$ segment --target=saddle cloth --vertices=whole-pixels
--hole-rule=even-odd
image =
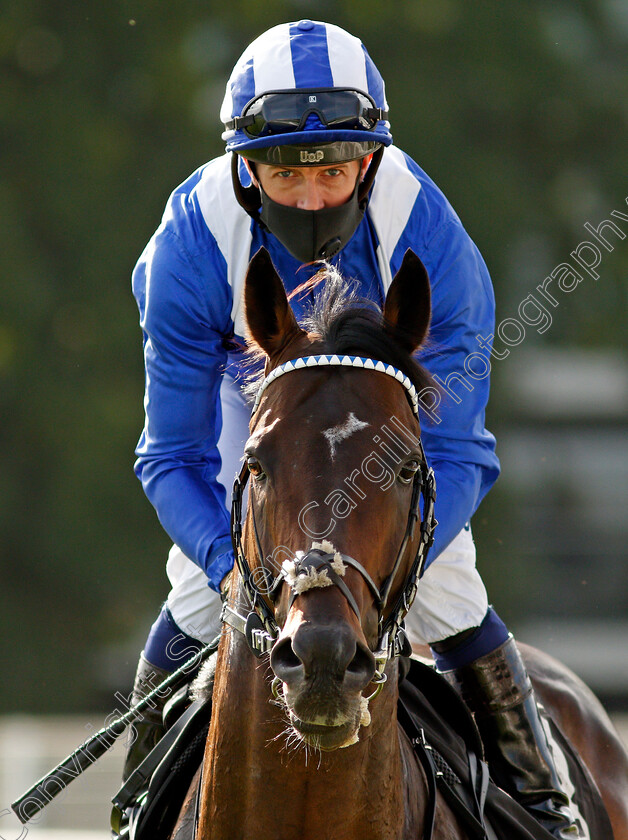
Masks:
[[[438,789],[458,816],[471,838],[507,840],[551,840],[551,835],[537,823],[535,819],[490,780],[479,798],[477,768],[481,768],[481,740],[472,716],[455,690],[430,666],[414,659],[404,661],[405,676],[399,684],[399,720],[411,742],[426,745],[439,773],[435,774]],[[166,840],[170,837],[191,783],[201,764],[211,710],[210,700],[194,702],[173,726],[113,799],[121,818],[112,832],[113,840]],[[587,769],[553,721],[551,727],[554,740],[563,752],[575,791],[574,801],[584,821],[589,840],[609,840],[613,835],[611,825],[596,785]],[[193,840],[194,820],[190,815],[177,834],[177,840]]]

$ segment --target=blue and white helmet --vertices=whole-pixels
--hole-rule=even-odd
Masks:
[[[260,161],[287,163],[291,160],[288,147],[300,147],[300,157],[293,163],[310,164],[362,157],[380,146],[389,146],[392,141],[383,79],[360,40],[336,25],[308,20],[274,26],[253,41],[236,64],[228,82],[220,116],[226,129],[222,136],[226,143],[226,150]],[[317,150],[309,155],[306,149],[319,146],[335,150],[332,157]]]

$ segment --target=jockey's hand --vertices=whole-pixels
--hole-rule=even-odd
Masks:
[[[228,598],[229,594],[232,575],[232,570],[225,575],[221,581],[220,586],[220,594],[223,601],[224,601]]]

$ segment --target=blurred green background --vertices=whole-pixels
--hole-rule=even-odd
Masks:
[[[362,38],[386,80],[395,141],[422,165],[449,197],[490,266],[498,303],[498,321],[517,316],[517,307],[537,286],[585,240],[596,240],[583,226],[610,220],[628,234],[628,4],[623,0],[518,3],[511,0],[402,0],[349,2],[256,0],[162,3],[19,0],[0,11],[0,265],[0,630],[2,659],[0,711],[70,712],[87,708],[110,710],[115,689],[128,690],[138,651],[168,589],[163,567],[169,543],[132,472],[133,450],[143,422],[141,338],[128,279],[135,261],[159,221],[169,191],[199,165],[222,151],[218,110],[230,69],[247,42],[274,23],[308,17],[335,22]],[[488,426],[497,433],[505,473],[473,521],[480,561],[494,604],[515,629],[543,628],[549,646],[563,634],[595,644],[598,651],[625,635],[628,603],[628,483],[626,334],[628,242],[609,230],[596,282],[587,273],[571,294],[557,291],[551,327],[543,332],[527,325],[525,340],[505,359],[495,362]],[[598,689],[612,700],[628,689],[601,678]]]

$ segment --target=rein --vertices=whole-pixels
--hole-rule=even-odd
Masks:
[[[378,670],[373,681],[382,683],[386,680],[383,672],[388,660],[400,655],[408,655],[411,651],[402,623],[415,597],[437,522],[434,515],[435,495],[434,471],[428,467],[422,444],[419,437],[421,464],[414,477],[406,528],[391,572],[380,589],[360,563],[350,556],[327,550],[324,543],[314,545],[307,553],[297,552],[295,560],[284,564],[276,578],[264,563],[264,556],[257,530],[253,499],[251,503],[258,564],[252,569],[246,557],[242,544],[242,496],[251,472],[246,461],[234,482],[231,509],[231,533],[235,559],[251,609],[245,617],[225,603],[221,620],[243,633],[252,652],[259,658],[271,651],[280,632],[272,610],[265,596],[274,601],[284,580],[288,580],[292,588],[291,605],[298,595],[296,582],[313,574],[324,575],[329,582],[324,584],[338,587],[358,617],[359,613],[354,597],[342,579],[343,563],[359,572],[373,596],[378,610],[378,641],[374,654]],[[402,384],[405,389],[414,414],[418,418],[418,401],[416,390],[407,376],[391,365],[368,358],[342,355],[325,355],[298,358],[285,363],[271,371],[260,386],[252,413],[257,411],[262,395],[272,382],[289,372],[306,368],[328,366],[354,367],[373,370],[387,374]],[[423,516],[420,527],[420,542],[411,567],[387,618],[384,615],[395,578],[419,520],[421,497],[423,501]],[[264,589],[258,585],[263,574]]]

